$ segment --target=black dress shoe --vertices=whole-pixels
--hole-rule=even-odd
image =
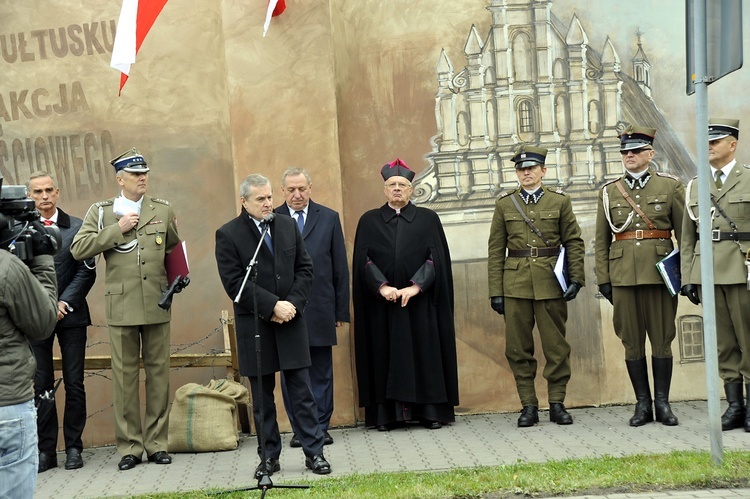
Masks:
[[[330,445],[334,443],[334,440],[327,430],[326,430],[323,432],[324,436],[324,445]]]
[[[64,467],[68,470],[78,469],[83,467],[83,461],[80,450],[76,448],[71,448],[66,450],[66,459]]]
[[[517,422],[517,427],[530,427],[539,422],[538,413],[538,408],[535,406],[524,406],[520,415]]]
[[[377,430],[383,432],[387,432],[394,428],[394,426],[392,423],[388,423],[386,424],[382,424],[377,426]]]
[[[573,418],[566,410],[563,403],[550,403],[550,421],[558,424],[559,425],[568,425],[573,423]]]
[[[255,470],[255,474],[254,475],[256,479],[260,479],[264,475],[271,476],[275,472],[280,471],[280,466],[279,459],[270,457],[266,459],[266,470],[263,470],[263,462],[259,463]]]
[[[51,453],[39,452],[38,474],[44,472],[52,468],[56,468],[58,466],[56,454],[55,453]]]
[[[311,457],[306,457],[305,465],[309,469],[315,474],[322,475],[331,473],[331,466],[325,458],[323,454],[319,454]]]
[[[172,459],[170,455],[165,451],[158,451],[147,457],[149,462],[158,464],[167,465],[172,463]]]
[[[420,424],[425,428],[432,430],[434,430],[442,428],[442,424],[438,421],[436,421],[425,419],[420,419]]]
[[[294,433],[290,441],[290,447],[295,448],[299,448],[302,446],[300,441],[297,435],[295,434]]]
[[[141,458],[137,457],[133,455],[125,455],[121,460],[118,465],[118,469],[122,471],[133,469],[134,467],[142,462]]]

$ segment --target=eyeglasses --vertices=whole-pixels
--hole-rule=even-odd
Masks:
[[[402,182],[392,182],[394,183],[390,183],[386,184],[386,188],[390,189],[394,189],[398,188],[401,189],[406,189],[406,188],[411,186],[412,185]]]
[[[621,150],[620,153],[623,157],[628,155],[628,153],[632,153],[635,155],[637,155],[643,152],[648,151],[651,149],[641,148],[637,148],[639,149]]]

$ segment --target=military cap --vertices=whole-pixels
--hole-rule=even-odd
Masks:
[[[721,119],[709,118],[709,122],[708,131],[709,141],[717,140],[729,136],[731,136],[738,140],[739,135],[739,120],[729,119]]]
[[[517,150],[515,154],[510,160],[515,163],[515,169],[523,169],[532,167],[536,165],[544,165],[548,150],[545,148],[536,147],[527,145],[521,145]]]
[[[122,171],[134,173],[146,173],[150,170],[147,166],[146,162],[142,155],[141,155],[134,146],[133,148],[118,156],[110,161],[116,172]]]
[[[381,169],[381,174],[384,180],[394,176],[398,176],[406,178],[411,182],[415,176],[415,172],[410,169],[401,159],[398,158],[393,161],[384,165]]]
[[[621,136],[620,152],[638,149],[653,149],[653,143],[656,132],[656,129],[649,128],[636,125],[629,125],[624,131]]]

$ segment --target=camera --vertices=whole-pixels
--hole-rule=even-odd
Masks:
[[[41,222],[41,217],[36,208],[34,200],[28,198],[26,186],[20,185],[3,186],[3,176],[0,173],[0,249],[9,251],[27,264],[35,255],[55,255],[61,245],[61,236],[59,230],[56,226],[44,226]]]

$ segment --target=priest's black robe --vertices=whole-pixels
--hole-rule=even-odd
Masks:
[[[396,422],[423,419],[445,422],[454,421],[453,407],[458,405],[458,384],[454,316],[454,293],[449,249],[441,223],[435,212],[409,203],[398,213],[386,204],[380,208],[366,212],[359,221],[356,234],[353,261],[353,291],[355,350],[360,406],[365,407],[366,426],[390,425]],[[401,290],[415,282],[423,291],[410,299],[406,307],[401,307],[401,300],[389,302],[379,294],[379,287],[386,283]]]

